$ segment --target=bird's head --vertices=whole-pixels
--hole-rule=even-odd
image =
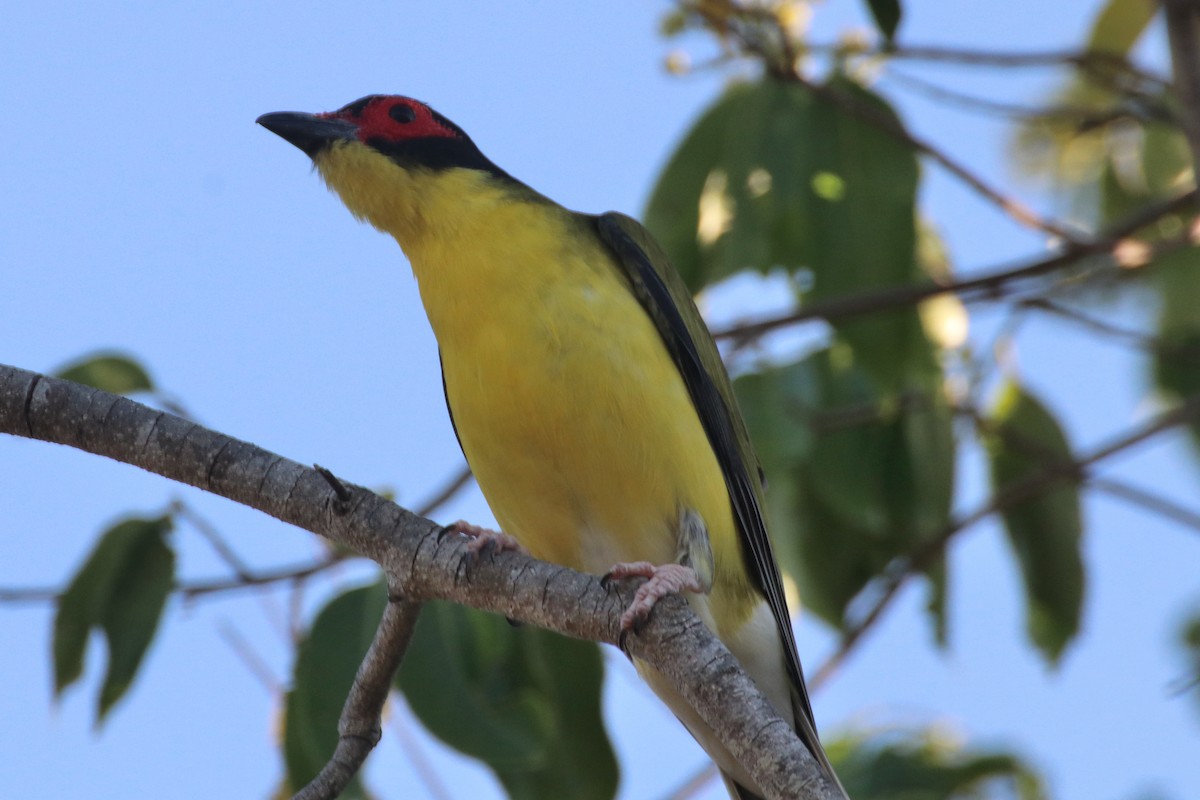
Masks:
[[[461,128],[422,102],[403,96],[370,95],[327,113],[277,112],[260,115],[257,122],[306,153],[328,185],[339,194],[352,213],[402,241],[419,234],[423,223],[438,213],[431,205],[454,202],[454,196],[477,196],[480,185],[511,179],[487,159]]]

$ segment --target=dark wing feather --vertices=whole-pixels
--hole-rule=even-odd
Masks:
[[[793,686],[797,718],[797,732],[815,758],[834,776],[816,735],[815,723],[794,639],[780,575],[766,527],[759,465],[736,403],[733,388],[714,341],[691,298],[691,294],[649,232],[632,218],[612,212],[590,218],[601,240],[610,249],[631,284],[632,290],[655,324],[681,374],[722,469],[729,492],[747,567],[773,613],[786,656],[787,670]]]

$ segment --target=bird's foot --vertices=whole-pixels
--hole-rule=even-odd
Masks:
[[[513,551],[528,555],[528,551],[513,537],[502,532],[469,523],[464,520],[460,520],[445,527],[442,531],[441,535],[456,534],[469,538],[468,549],[471,558],[476,558],[489,547],[494,553],[500,553],[506,551]]]
[[[636,632],[645,621],[655,604],[666,595],[686,592],[704,593],[705,589],[695,571],[690,567],[674,563],[656,566],[648,561],[615,564],[602,579],[605,583],[614,580],[636,577],[642,577],[648,579],[636,591],[633,601],[623,613],[620,621],[622,650],[624,640],[630,631]]]

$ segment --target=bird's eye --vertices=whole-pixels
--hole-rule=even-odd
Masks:
[[[388,113],[393,120],[399,123],[406,124],[412,122],[416,116],[414,109],[410,105],[399,103],[390,108]]]

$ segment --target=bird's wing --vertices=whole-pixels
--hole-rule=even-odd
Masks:
[[[797,733],[816,759],[833,775],[816,733],[815,724],[790,622],[782,581],[765,524],[761,469],[737,405],[732,386],[715,343],[679,274],[646,229],[632,218],[613,212],[591,218],[602,241],[608,246],[631,284],[632,290],[656,326],[680,372],[721,467],[730,496],[747,570],[767,601],[775,619],[785,654],[787,671],[793,687]]]

